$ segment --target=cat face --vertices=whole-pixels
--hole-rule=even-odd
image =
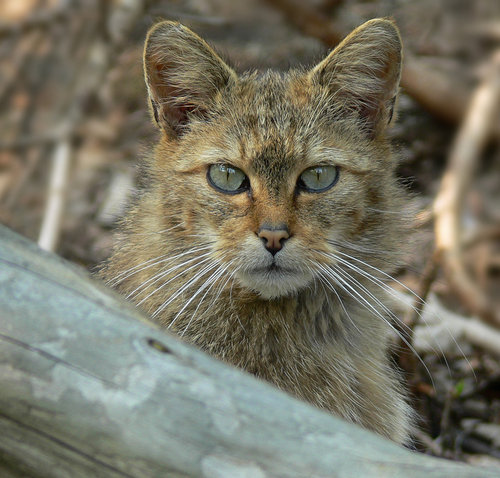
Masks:
[[[188,247],[197,241],[209,245],[211,255],[222,270],[242,287],[268,299],[292,294],[319,281],[327,283],[326,276],[339,257],[341,244],[374,244],[385,249],[390,221],[377,216],[373,210],[393,208],[396,196],[390,154],[382,133],[390,118],[399,78],[400,60],[399,37],[391,22],[383,20],[352,34],[331,54],[310,72],[237,76],[202,40],[184,27],[170,22],[161,23],[150,35],[146,46],[145,70],[155,118],[165,134],[156,153],[156,167],[165,179],[162,190],[167,225],[181,225],[176,238]]]

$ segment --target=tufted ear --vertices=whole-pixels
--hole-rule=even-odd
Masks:
[[[375,19],[367,22],[356,29],[341,42],[331,53],[310,72],[311,78],[315,83],[328,88],[331,99],[339,115],[352,115],[368,135],[373,138],[383,131],[392,118],[394,106],[398,90],[402,64],[402,45],[399,32],[393,21],[386,19]]]
[[[165,21],[153,26],[147,36],[144,53],[144,71],[148,92],[156,122],[168,135],[179,136],[189,127],[190,122],[193,118],[206,119],[219,92],[237,79],[236,73],[220,59],[204,40],[187,28],[177,22]]]

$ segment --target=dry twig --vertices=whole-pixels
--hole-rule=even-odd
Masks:
[[[418,353],[434,353],[438,350],[445,355],[463,354],[460,349],[465,343],[470,344],[496,356],[500,358],[500,332],[494,328],[479,320],[454,313],[444,307],[435,295],[431,293],[422,311],[422,319],[415,328],[413,346]],[[405,293],[397,292],[395,306],[400,308],[406,313],[413,309],[413,299]]]
[[[448,165],[438,194],[434,204],[435,220],[436,249],[443,263],[444,269],[450,284],[472,313],[495,325],[500,327],[500,312],[495,310],[488,298],[467,273],[462,252],[462,226],[461,221],[465,197],[482,150],[490,139],[500,105],[500,50],[494,55],[489,73],[473,95],[467,115],[456,137],[449,156]]]
[[[406,92],[432,114],[446,122],[459,123],[465,115],[470,94],[465,86],[460,84],[457,78],[450,78],[429,68],[406,52],[401,83]],[[297,0],[267,0],[273,5],[278,8],[285,14],[289,21],[305,34],[318,39],[330,48],[335,46],[348,32],[334,23],[332,19],[321,13],[308,3]],[[495,134],[500,136],[500,129],[497,125],[495,129]]]
[[[268,0],[272,5],[281,10],[292,24],[293,24],[305,34],[317,38],[330,47],[334,46],[342,40],[344,33],[339,28],[334,26],[330,18],[313,8],[306,2],[298,0]]]
[[[64,139],[57,144],[53,156],[52,172],[49,185],[48,198],[38,241],[38,245],[43,249],[50,251],[56,250],[63,210],[72,150],[70,139]]]
[[[400,340],[399,349],[399,356],[398,363],[406,372],[408,377],[415,376],[415,372],[417,364],[417,357],[412,349],[414,330],[415,326],[418,322],[421,315],[433,283],[436,277],[438,269],[438,263],[435,253],[429,260],[422,274],[418,290],[416,290],[416,297],[413,306],[408,308],[404,313],[402,321],[403,325],[400,329],[400,333],[404,340]]]
[[[82,117],[86,99],[92,96],[101,86],[119,47],[125,40],[128,33],[142,12],[145,5],[144,1],[133,2],[119,1],[103,10],[105,18],[96,17],[94,23],[73,34],[73,40],[85,54],[83,60],[75,72],[71,87],[59,104],[60,113],[66,118],[65,136],[57,143],[53,157],[52,173],[46,207],[38,243],[43,248],[49,250],[55,250],[60,232],[61,220],[64,207],[66,186],[71,155],[71,139]],[[99,31],[99,27],[107,27],[107,31]]]
[[[62,3],[54,8],[45,9],[37,11],[23,20],[15,23],[8,22],[0,22],[0,38],[8,36],[16,35],[29,30],[50,27],[56,22],[64,19],[71,11],[66,4],[68,2],[60,2]]]
[[[454,79],[446,77],[444,73],[432,70],[427,66],[416,58],[412,57],[409,53],[405,53],[404,64],[401,80],[401,85],[405,91],[425,109],[440,119],[453,124],[458,124],[464,118],[468,101],[469,101],[470,93],[465,85]]]

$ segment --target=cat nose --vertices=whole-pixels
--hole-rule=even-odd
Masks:
[[[284,243],[290,236],[288,228],[284,223],[283,224],[274,226],[270,225],[264,225],[260,228],[258,233],[258,237],[262,239],[267,250],[274,256],[282,247]]]

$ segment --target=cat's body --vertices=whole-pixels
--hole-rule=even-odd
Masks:
[[[239,77],[200,39],[182,25],[164,21],[151,30],[145,49],[145,72],[155,117],[163,133],[149,166],[149,185],[123,223],[124,238],[101,275],[173,332],[211,354],[271,382],[294,395],[402,443],[407,439],[410,416],[399,381],[387,358],[387,341],[391,325],[383,301],[385,273],[392,270],[403,236],[399,213],[406,201],[394,178],[395,163],[383,131],[391,118],[400,73],[401,49],[398,32],[389,20],[374,20],[359,28],[313,70],[304,72],[252,74]]]

